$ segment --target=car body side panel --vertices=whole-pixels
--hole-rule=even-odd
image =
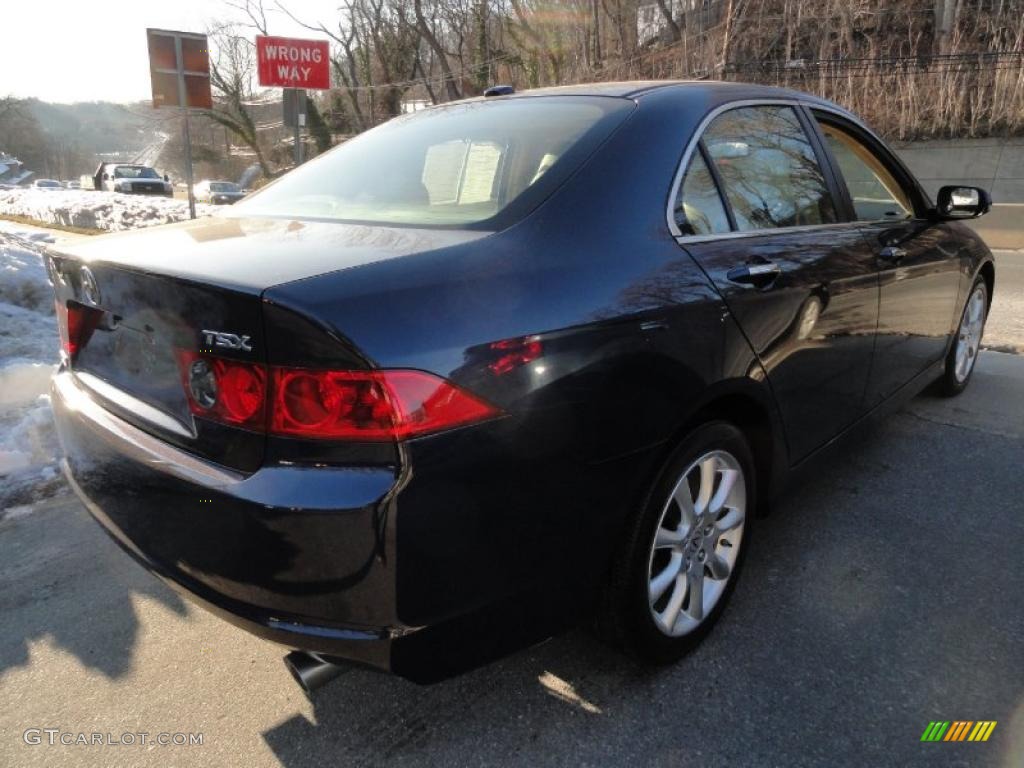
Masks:
[[[473,242],[269,288],[264,297],[282,309],[319,319],[345,336],[379,366],[424,369],[446,377],[502,408],[508,416],[486,424],[410,442],[405,459],[411,468],[409,481],[396,495],[397,585],[398,614],[404,624],[427,624],[476,608],[502,595],[547,582],[578,593],[591,590],[610,560],[628,514],[638,507],[679,432],[713,392],[746,389],[769,411],[772,400],[760,365],[714,286],[671,236],[664,222],[665,201],[689,133],[707,108],[654,93],[562,190],[516,227]],[[492,341],[538,336],[544,351],[538,359],[499,377],[488,369]]]
[[[696,252],[681,249],[666,226],[666,204],[684,147],[704,114],[725,101],[759,95],[740,86],[683,92],[682,86],[655,90],[588,163],[526,219],[494,234],[365,227],[330,222],[220,221],[163,229],[151,242],[187,250],[178,267],[202,283],[219,281],[262,301],[269,364],[423,369],[448,378],[503,410],[500,418],[395,445],[343,450],[269,437],[262,468],[219,487],[175,482],[163,464],[147,464],[107,446],[93,450],[90,431],[69,407],[58,415],[72,473],[105,516],[104,526],[148,555],[150,566],[235,616],[248,612],[259,627],[300,647],[327,653],[326,637],[355,642],[351,627],[386,644],[366,653],[370,663],[399,669],[434,662],[430,654],[453,638],[510,637],[527,625],[540,635],[574,619],[600,583],[631,514],[638,509],[678,438],[717,401],[741,397],[764,413],[773,430],[773,467],[789,467],[780,407],[762,359],[779,371],[791,361],[790,392],[799,396],[811,375],[848,388],[850,408],[867,375],[860,364],[840,360],[833,346],[862,347],[874,331],[869,305],[873,283],[834,269],[828,258],[849,243],[841,227],[825,235],[806,232],[791,245],[745,243],[786,262],[782,291],[765,304],[762,294],[732,292]],[[493,341],[521,337],[540,341],[540,354],[508,371],[495,371]],[[822,284],[829,288],[811,328],[827,343],[824,364],[809,336],[792,343],[793,323],[802,328],[800,307]],[[734,244],[702,252],[713,262],[738,255]],[[135,246],[112,238],[111,245],[126,260]],[[488,639],[477,644],[502,652],[510,648]]]
[[[793,461],[799,461],[863,415],[865,389],[871,367],[878,308],[878,279],[874,256],[868,251],[858,226],[851,224],[685,244],[687,249],[708,274],[720,291],[759,356],[781,410]],[[779,265],[781,273],[771,285],[760,288],[733,283],[726,277],[730,269],[746,264],[769,262]]]
[[[954,223],[938,221],[931,215],[932,204],[927,194],[899,157],[854,116],[812,110],[812,125],[835,123],[844,131],[851,134],[885,166],[903,190],[916,212],[916,218],[860,222],[867,252],[875,257],[879,276],[879,318],[874,360],[865,398],[865,408],[873,409],[931,366],[943,360],[958,313],[962,283],[961,274],[977,237],[964,237],[965,228]],[[856,216],[841,167],[821,131],[817,130],[824,154],[841,187],[842,196],[852,219]],[[901,255],[896,260],[884,255],[894,250]]]
[[[960,294],[970,287],[963,286],[963,274],[976,258],[972,246],[975,241],[963,231],[968,228],[952,223],[918,219],[899,223],[876,223],[865,225],[864,233],[870,247],[876,251],[888,246],[901,249],[907,253],[898,263],[881,263],[879,329],[876,351],[876,361],[868,391],[868,406],[872,407],[891,395],[907,381],[945,356],[964,300]]]

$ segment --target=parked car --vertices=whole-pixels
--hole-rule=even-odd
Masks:
[[[93,176],[93,189],[130,194],[173,196],[173,187],[167,175],[160,176],[155,169],[142,165],[103,162],[99,165]]]
[[[194,194],[197,201],[217,205],[232,204],[242,199],[246,194],[240,186],[232,182],[204,180],[194,186]]]
[[[934,203],[895,154],[857,117],[832,103],[798,92],[732,83],[666,82],[572,86],[444,105],[397,118],[295,170],[216,217],[59,245],[47,259],[59,306],[63,353],[51,392],[70,483],[105,529],[146,567],[231,622],[290,648],[295,675],[310,688],[350,660],[425,683],[483,663],[595,614],[603,635],[650,663],[671,663],[696,645],[718,619],[734,587],[763,503],[826,446],[932,383],[954,396],[970,382],[994,285],[990,249],[960,220],[984,214],[990,197],[975,186],[943,187]]]
[[[32,183],[32,188],[38,190],[50,191],[59,190],[63,188],[59,181],[50,179],[37,179]]]
[[[79,181],[69,180],[62,183],[66,189],[75,190],[81,189],[81,185]]]

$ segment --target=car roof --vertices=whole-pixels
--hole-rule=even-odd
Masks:
[[[641,80],[633,81],[601,82],[547,87],[521,91],[503,98],[568,95],[585,96],[606,96],[636,99],[655,92],[670,89],[684,91],[686,95],[710,97],[717,101],[727,101],[753,99],[775,99],[796,100],[848,111],[831,102],[811,94],[779,87],[729,81],[701,80]]]

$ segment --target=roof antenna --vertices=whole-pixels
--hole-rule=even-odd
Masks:
[[[484,90],[483,95],[485,97],[489,97],[510,95],[515,93],[515,88],[511,85],[495,85]]]

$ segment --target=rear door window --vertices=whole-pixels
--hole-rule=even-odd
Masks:
[[[699,149],[694,151],[690,160],[675,203],[674,214],[676,223],[682,235],[703,235],[730,232],[730,225],[726,211],[713,177],[708,168]]]
[[[765,105],[732,109],[713,120],[704,133],[703,140],[720,178],[738,230],[747,231],[834,223],[838,221],[836,206],[812,145],[793,107]]]

